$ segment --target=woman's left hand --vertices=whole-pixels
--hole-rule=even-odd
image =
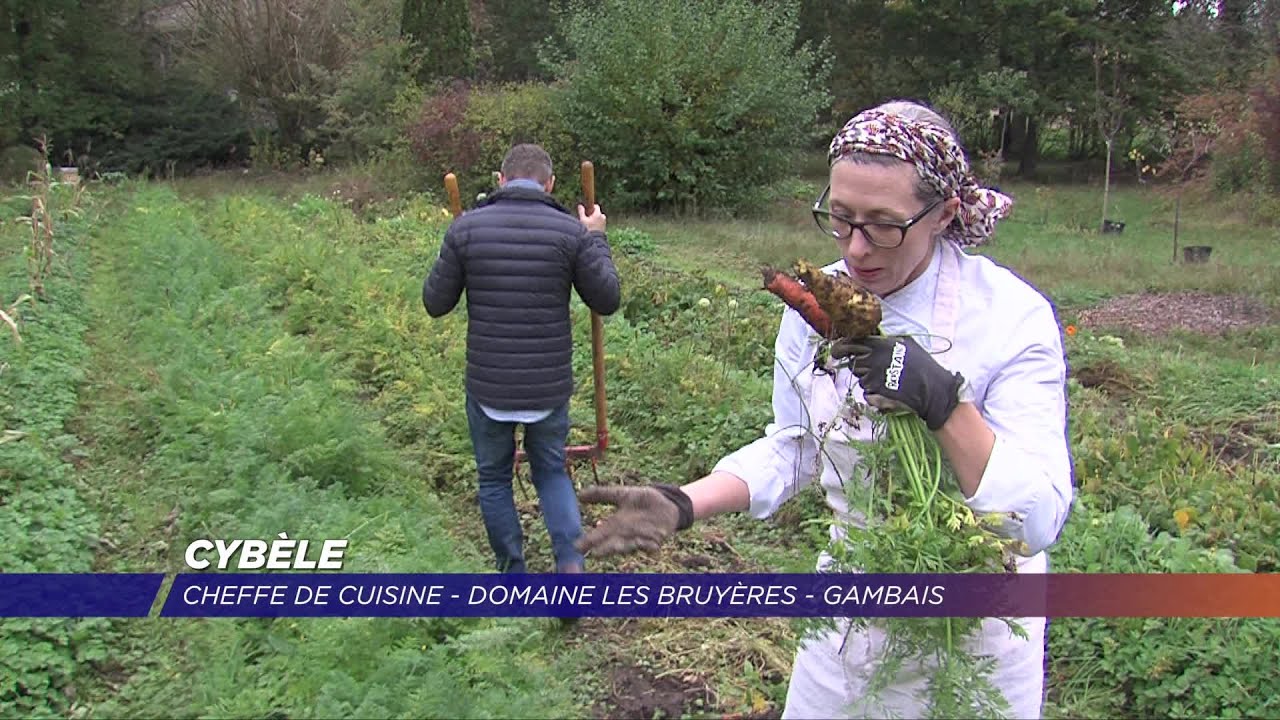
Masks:
[[[931,355],[914,340],[908,337],[887,337],[874,336],[853,340],[837,340],[831,346],[832,359],[850,359],[849,366],[862,387],[868,403],[881,408],[894,405],[904,406],[919,415],[930,429],[936,431],[944,425],[959,403],[959,393],[964,381],[960,373],[951,373],[935,361]]]

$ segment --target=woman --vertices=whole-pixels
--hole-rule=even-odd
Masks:
[[[587,488],[581,501],[614,503],[619,508],[581,540],[585,552],[601,555],[653,548],[675,532],[716,513],[743,512],[765,518],[805,485],[819,479],[838,521],[854,522],[842,484],[850,477],[866,478],[856,452],[840,439],[871,441],[869,424],[842,416],[843,399],[904,405],[923,417],[948,459],[967,503],[977,513],[999,512],[1010,518],[1002,532],[1024,543],[1018,573],[1047,573],[1046,549],[1055,541],[1068,513],[1073,491],[1066,422],[1066,369],[1057,322],[1050,303],[1033,288],[989,259],[961,251],[986,241],[1013,204],[1008,197],[977,185],[953,130],[939,115],[915,103],[894,102],[864,112],[851,119],[830,143],[830,185],[813,209],[816,220],[834,238],[843,257],[825,271],[845,271],[882,301],[886,336],[833,349],[833,356],[855,356],[858,376],[836,365],[815,369],[816,335],[795,310],[785,310],[777,337],[773,396],[774,418],[763,437],[723,458],[709,475],[685,486]],[[803,643],[798,652],[783,717],[921,716],[926,676],[906,673],[871,705],[864,688],[879,638],[873,630],[845,643],[844,627]],[[1041,715],[1045,618],[1019,619],[1029,638],[1015,637],[1003,621],[987,618],[976,641],[977,651],[997,658],[993,681],[1009,703],[1012,718],[1037,718]]]

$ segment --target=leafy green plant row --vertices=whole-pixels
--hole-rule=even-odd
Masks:
[[[311,197],[285,208],[266,200],[238,196],[209,209],[220,240],[253,259],[255,274],[265,287],[267,304],[283,313],[287,328],[317,352],[331,352],[347,369],[360,394],[380,416],[389,438],[432,467],[425,479],[435,486],[470,492],[473,468],[462,402],[462,380],[465,361],[465,303],[446,318],[431,320],[421,308],[421,282],[434,261],[448,218],[438,207],[418,200],[395,216],[361,224],[342,207]],[[755,437],[767,422],[773,325],[767,301],[745,296],[737,300],[708,280],[672,277],[618,252],[626,310],[606,320],[606,381],[613,464],[642,474],[686,478],[707,470],[723,453]],[[571,410],[575,423],[571,443],[594,443],[589,315],[575,298],[575,372],[579,386]],[[730,324],[730,300],[738,304],[739,318]],[[257,240],[269,232],[275,239],[269,244]]]
[[[1277,557],[1274,539],[1280,531],[1280,467],[1262,453],[1248,464],[1217,458],[1205,428],[1229,428],[1242,418],[1265,416],[1276,400],[1276,390],[1267,386],[1268,369],[1224,358],[1170,357],[1166,347],[1129,347],[1120,339],[1083,330],[1068,334],[1067,348],[1075,378],[1071,381],[1071,436],[1079,498],[1062,537],[1050,554],[1053,572],[1154,573],[1231,573],[1275,570]],[[1259,619],[1059,618],[1050,623],[1050,692],[1060,716],[1100,715],[1134,717],[1266,717],[1276,714],[1277,679],[1270,669],[1280,662],[1280,622]],[[1215,383],[1200,383],[1206,363],[1212,363]]]
[[[116,569],[179,570],[185,544],[196,538],[266,538],[286,530],[292,538],[349,538],[346,570],[360,572],[476,572],[484,565],[451,535],[452,521],[418,477],[425,472],[402,455],[363,405],[334,354],[319,352],[287,329],[288,318],[276,312],[253,267],[211,236],[219,230],[169,192],[153,188],[119,197],[120,211],[97,235],[91,303],[96,313],[93,400],[83,425],[95,441],[87,481],[104,488],[104,509],[116,522]],[[536,623],[442,619],[219,620],[161,623],[151,619],[116,623],[100,681],[81,701],[81,714],[113,716],[501,716],[518,706],[528,713],[559,717],[573,712],[572,695],[554,668],[560,658],[547,650],[546,629]]]
[[[1203,357],[1170,358],[1157,352],[1128,348],[1117,338],[1083,331],[1067,341],[1074,371],[1072,437],[1077,483],[1082,491],[1097,500],[1101,509],[1138,508],[1152,528],[1190,538],[1202,547],[1231,551],[1241,569],[1273,572],[1280,564],[1280,550],[1274,540],[1280,533],[1280,454],[1237,432],[1242,423],[1257,422],[1260,434],[1280,431],[1280,384],[1268,379],[1275,369],[1222,358],[1214,366],[1215,382],[1203,383]],[[1086,390],[1079,384],[1082,377],[1096,387]]]
[[[102,530],[99,516],[86,501],[72,464],[84,451],[69,425],[77,411],[78,391],[89,350],[84,338],[89,323],[82,290],[88,265],[84,252],[86,217],[59,217],[58,261],[44,277],[44,299],[21,307],[21,344],[6,333],[0,344],[0,411],[4,424],[0,445],[0,573],[87,572],[92,569],[94,543]],[[0,619],[0,716],[54,715],[67,704],[62,689],[80,676],[80,663],[101,659],[106,651],[98,635],[107,623],[101,620]],[[20,251],[0,257],[0,289],[6,299],[28,290],[27,260]],[[30,227],[7,222],[0,233],[7,248],[21,248]]]
[[[1087,698],[1088,712],[1113,717],[1232,718],[1275,716],[1280,710],[1280,681],[1273,669],[1280,663],[1280,623],[1270,619],[1152,618],[1058,618],[1051,621],[1049,644],[1052,666],[1049,681],[1051,693],[1059,699]],[[1192,538],[1152,529],[1137,506],[1125,504],[1105,512],[1094,498],[1085,495],[1051,557],[1054,572],[1135,573],[1242,573],[1230,553],[1202,547]],[[1078,717],[1083,708],[1066,705],[1064,716]]]

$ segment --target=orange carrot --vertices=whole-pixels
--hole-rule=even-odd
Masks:
[[[820,306],[810,290],[790,275],[772,268],[766,267],[762,271],[765,289],[777,296],[798,313],[824,338],[831,338],[832,324],[828,315]]]

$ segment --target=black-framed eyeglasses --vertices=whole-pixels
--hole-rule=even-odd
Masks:
[[[857,222],[830,210],[829,206],[830,184],[814,203],[811,210],[815,221],[825,234],[837,239],[843,240],[851,237],[855,229],[859,229],[870,243],[878,247],[890,249],[900,246],[905,240],[906,235],[910,228],[924,218],[945,199],[939,198],[903,223],[881,221],[867,222]]]

